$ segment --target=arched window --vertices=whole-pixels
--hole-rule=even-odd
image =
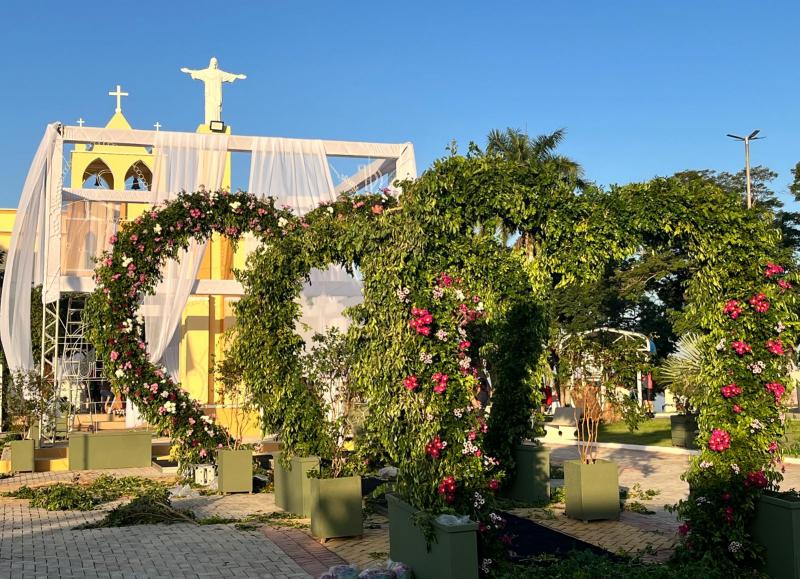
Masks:
[[[143,161],[135,161],[127,171],[125,177],[125,190],[151,190],[152,178],[152,172]]]
[[[91,188],[114,189],[114,180],[112,172],[102,159],[97,158],[89,164],[84,172],[82,180],[83,182],[83,188]]]

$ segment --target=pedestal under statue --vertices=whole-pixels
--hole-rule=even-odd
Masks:
[[[205,69],[193,70],[185,67],[181,68],[181,72],[189,74],[192,79],[203,81],[205,86],[204,92],[205,100],[205,124],[207,125],[212,121],[221,121],[222,99],[222,82],[233,82],[240,79],[246,79],[246,75],[226,72],[219,69],[217,59],[212,57],[209,63],[209,67]]]

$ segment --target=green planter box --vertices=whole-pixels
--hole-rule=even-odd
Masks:
[[[390,559],[408,564],[412,568],[415,579],[473,579],[478,578],[477,523],[471,522],[461,525],[441,525],[434,522],[436,540],[428,550],[426,540],[421,529],[416,525],[413,519],[416,509],[395,496],[387,495],[390,525]]]
[[[565,513],[568,517],[585,521],[604,519],[618,519],[620,510],[618,475],[618,466],[611,461],[599,460],[592,464],[586,464],[578,460],[564,461]]]
[[[670,415],[671,429],[672,446],[680,447],[690,449],[696,449],[696,439],[698,427],[695,416],[691,415]]]
[[[11,454],[11,472],[35,472],[34,447],[34,440],[30,439],[25,440],[17,440],[9,442]]]
[[[514,459],[516,463],[516,473],[504,493],[507,497],[513,500],[531,504],[535,504],[550,501],[550,451],[541,444],[531,443],[523,443],[514,448]]]
[[[223,493],[232,493],[243,492],[252,493],[253,469],[253,460],[252,451],[248,449],[224,449],[218,451],[217,456],[218,478],[218,490]]]
[[[81,470],[123,468],[148,467],[152,465],[152,434],[147,431],[96,432],[94,433],[74,433],[69,436],[68,453],[70,470]]]
[[[778,579],[800,579],[800,501],[787,500],[776,494],[766,492],[761,496],[752,526],[752,533],[755,540],[766,548],[767,552],[765,572],[771,577]]]
[[[361,491],[361,476],[356,476],[331,479],[310,478],[311,519],[311,531],[314,537],[322,539],[359,536],[363,534],[362,498]]]
[[[306,517],[311,516],[311,480],[305,475],[310,471],[319,470],[319,457],[293,457],[287,467],[282,466],[279,461],[280,453],[275,452],[273,456],[275,499],[276,506],[286,511]]]

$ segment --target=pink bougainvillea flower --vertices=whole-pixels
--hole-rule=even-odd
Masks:
[[[443,287],[449,287],[453,285],[453,278],[444,272],[440,274],[438,281],[439,285]]]
[[[371,210],[373,214],[380,215],[384,210],[383,206],[379,204],[376,204],[372,206]]]
[[[678,528],[678,533],[682,536],[687,536],[690,530],[690,525],[687,523],[682,523]]]
[[[778,452],[779,448],[777,441],[772,441],[769,446],[768,448],[768,452],[773,453]]]
[[[737,414],[741,413],[742,411],[741,407],[737,404],[734,404],[732,407],[732,411]]]
[[[722,452],[730,448],[731,436],[726,430],[714,428],[710,437],[708,444],[709,449],[716,452]]]
[[[751,353],[752,349],[750,345],[743,341],[738,340],[732,342],[731,345],[732,349],[740,356],[742,356],[747,353]]]
[[[774,395],[776,404],[780,404],[782,396],[785,392],[785,387],[781,384],[776,382],[773,382],[765,384],[765,389],[770,392]]]
[[[767,299],[766,295],[762,293],[758,293],[750,298],[749,301],[750,304],[756,312],[761,313],[766,313],[770,307],[770,303]]]
[[[433,458],[437,459],[441,457],[441,453],[444,449],[446,445],[437,434],[431,441],[426,444],[426,453]]]
[[[488,484],[488,486],[491,490],[495,491],[499,489],[500,485],[499,481],[495,479],[491,479]]]
[[[449,377],[447,374],[443,374],[439,372],[433,373],[432,379],[435,384],[433,390],[436,393],[444,393],[447,388],[447,384]]]
[[[768,351],[777,356],[782,356],[785,354],[784,345],[780,339],[771,339],[766,342],[766,347]]]
[[[769,262],[768,262],[766,266],[764,274],[767,278],[771,278],[777,275],[781,275],[781,274],[785,273],[785,268],[779,265]]]
[[[727,315],[732,319],[737,319],[743,310],[739,304],[737,300],[729,300],[725,305],[723,309],[723,313]]]
[[[464,340],[459,343],[459,349],[461,350],[465,350],[471,347],[471,342],[467,340]]]
[[[120,356],[119,352],[115,351],[111,351],[110,355],[110,359],[113,361],[114,361],[118,360]]]
[[[781,293],[792,288],[793,287],[791,283],[783,279],[779,279],[777,283],[781,289]]]
[[[742,389],[734,383],[725,386],[721,388],[722,395],[726,398],[731,398],[737,396],[742,393]]]
[[[414,374],[405,378],[403,382],[404,386],[410,391],[415,390],[418,386],[418,379]]]

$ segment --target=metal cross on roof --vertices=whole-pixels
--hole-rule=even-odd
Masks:
[[[108,96],[116,96],[116,106],[115,113],[121,113],[121,97],[130,95],[126,92],[122,92],[121,85],[118,84],[116,87],[116,91],[112,91],[108,92]]]
[[[158,133],[162,125],[158,121],[153,125]]]
[[[81,127],[83,126],[85,122],[83,118],[82,117],[77,120],[78,125]]]

